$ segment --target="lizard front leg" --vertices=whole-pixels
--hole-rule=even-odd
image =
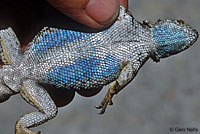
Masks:
[[[35,127],[51,119],[56,116],[57,112],[57,108],[53,101],[50,97],[46,90],[39,86],[34,80],[29,80],[29,79],[25,81],[24,80],[22,88],[20,92],[20,93],[25,100],[30,104],[36,107],[39,111],[40,112],[34,112],[27,114],[20,118],[16,124],[16,134],[38,134],[41,132],[33,132],[28,129],[28,128]]]
[[[104,113],[106,109],[108,104],[111,105],[113,104],[112,100],[113,96],[123,89],[126,85],[132,81],[136,75],[138,69],[139,69],[137,65],[139,64],[135,64],[135,65],[131,62],[127,61],[129,62],[122,62],[121,65],[121,71],[120,75],[117,80],[113,81],[110,85],[108,91],[106,95],[99,106],[95,107],[98,109],[101,109],[100,114],[103,114]]]

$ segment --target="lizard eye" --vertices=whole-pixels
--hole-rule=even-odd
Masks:
[[[152,30],[153,36],[157,46],[157,51],[158,57],[162,58],[170,56],[178,53],[186,49],[196,42],[196,41],[198,37],[198,32],[187,24],[187,23],[181,20],[161,20],[153,26],[151,30]]]

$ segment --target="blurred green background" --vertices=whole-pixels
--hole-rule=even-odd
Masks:
[[[57,117],[50,121],[40,126],[33,129],[34,130],[41,130],[43,134],[129,134],[171,134],[170,127],[177,127],[182,128],[193,127],[198,129],[200,134],[200,59],[200,41],[198,40],[191,48],[182,53],[163,60],[157,64],[149,60],[140,71],[135,79],[124,90],[114,97],[114,106],[108,106],[106,113],[103,115],[99,115],[97,110],[93,107],[100,103],[107,91],[107,87],[94,97],[86,98],[76,95],[73,101],[68,105],[59,109]],[[55,17],[64,17],[54,14],[54,9],[47,7],[43,7],[44,2],[34,1],[29,1],[25,0],[21,2],[19,1],[4,0],[0,5],[0,28],[4,28],[9,25],[10,25],[14,28],[22,43],[25,44],[45,25],[63,27],[67,26],[71,27],[78,24],[68,19],[60,19],[58,24],[52,20],[59,20]],[[200,0],[129,0],[129,10],[133,13],[134,17],[140,21],[147,19],[155,22],[158,19],[183,19],[200,32]],[[15,123],[23,114],[35,111],[35,109],[28,104],[18,95],[17,95],[10,98],[7,102],[0,104],[0,134],[13,134]],[[87,28],[81,25],[75,27],[78,28],[82,28],[87,30]],[[192,134],[196,134],[196,132],[192,132]],[[189,132],[184,133],[188,134]]]

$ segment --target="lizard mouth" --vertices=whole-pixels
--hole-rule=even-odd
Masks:
[[[199,36],[199,34],[197,30],[195,29],[191,30],[195,33],[195,39],[190,43],[193,44],[197,41],[197,40]]]

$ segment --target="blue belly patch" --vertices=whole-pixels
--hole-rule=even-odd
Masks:
[[[52,71],[47,72],[45,77],[45,81],[58,87],[73,88],[77,89],[86,88],[84,89],[92,88],[96,88],[101,87],[105,85],[118,78],[120,71],[120,60],[108,54],[103,58],[101,58],[97,56],[95,57],[88,58],[84,58],[74,62],[69,65],[58,66],[54,66],[51,70]]]
[[[44,53],[50,49],[54,48],[55,47],[60,47],[65,45],[69,45],[67,46],[70,47],[70,45],[75,45],[72,43],[77,41],[84,40],[91,40],[89,39],[97,33],[87,33],[76,31],[68,30],[58,29],[44,28],[40,33],[42,34],[40,34],[33,40],[31,45],[33,52],[38,53]],[[103,31],[102,30],[102,34],[106,33],[109,30],[107,29]]]

